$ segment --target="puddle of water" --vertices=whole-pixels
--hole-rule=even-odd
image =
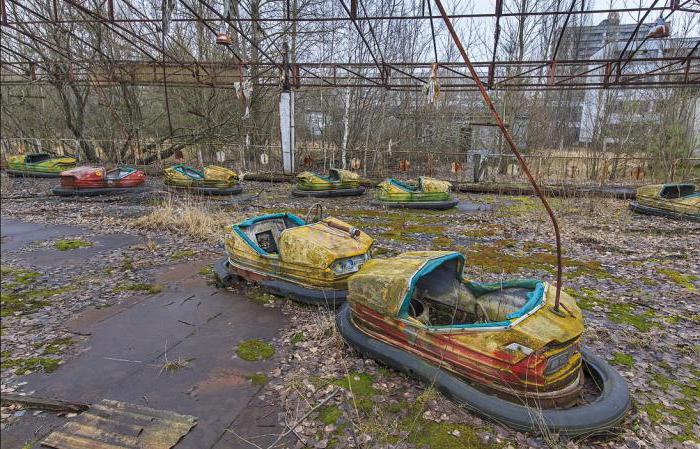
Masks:
[[[464,200],[460,200],[460,201],[456,207],[459,210],[463,212],[479,212],[492,210],[493,206],[488,204],[476,203]]]

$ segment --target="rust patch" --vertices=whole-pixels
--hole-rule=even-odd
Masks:
[[[225,391],[231,388],[239,387],[248,383],[244,373],[234,368],[228,368],[226,369],[220,369],[213,371],[208,378],[196,384],[191,394],[197,395],[202,394],[207,395],[216,394],[222,391]]]

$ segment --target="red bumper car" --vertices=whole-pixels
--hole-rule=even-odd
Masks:
[[[84,166],[61,172],[60,179],[61,186],[57,188],[51,189],[53,194],[61,196],[89,196],[142,192],[145,181],[145,176],[144,172],[130,167],[118,167],[111,170],[107,170],[103,167],[94,167]]]

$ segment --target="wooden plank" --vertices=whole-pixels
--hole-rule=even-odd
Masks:
[[[41,442],[41,446],[44,446],[56,449],[132,449],[133,447],[111,444],[99,441],[86,437],[73,435],[59,431],[54,431]]]
[[[60,400],[15,394],[3,393],[0,397],[1,404],[18,404],[30,409],[35,409],[62,412],[72,412],[79,413],[85,411],[90,407],[86,404]]]
[[[115,445],[125,447],[136,447],[138,443],[138,437],[140,432],[135,435],[126,435],[116,432],[115,426],[111,425],[106,427],[95,427],[88,423],[76,421],[71,421],[66,423],[61,430],[62,433],[69,434],[73,436],[86,438],[110,445]]]

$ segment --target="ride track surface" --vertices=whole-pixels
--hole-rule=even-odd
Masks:
[[[574,446],[601,448],[631,442],[657,447],[691,439],[699,401],[695,393],[699,374],[692,363],[693,321],[700,311],[697,306],[698,262],[683,256],[700,234],[697,224],[633,214],[627,210],[628,200],[583,197],[550,199],[561,220],[564,241],[568,242],[563,264],[568,293],[576,298],[586,321],[581,343],[614,365],[627,380],[637,407],[617,429],[613,441],[586,440],[567,443]],[[297,418],[338,385],[348,386],[347,374],[356,398],[341,393],[312,414],[299,435],[307,441],[338,440],[341,446],[354,439],[348,423],[356,423],[356,438],[380,442],[409,429],[408,441],[422,442],[432,447],[467,446],[478,440],[482,446],[499,442],[523,448],[547,446],[539,436],[521,434],[485,422],[417,382],[400,376],[338,345],[332,331],[334,324],[331,316],[242,286],[240,292],[258,308],[279,307],[290,322],[273,343],[279,356],[293,361],[265,372],[269,383],[258,395]],[[31,334],[37,344],[65,336],[56,332],[62,313],[86,308],[89,304],[114,304],[114,286],[155,283],[149,267],[165,266],[199,258],[188,254],[211,254],[212,262],[224,252],[187,231],[134,227],[137,220],[166,212],[169,203],[160,201],[156,188],[148,196],[105,200],[65,200],[42,196],[56,181],[3,178],[2,215],[40,223],[84,225],[98,233],[113,232],[115,225],[157,243],[153,251],[143,244],[105,258],[85,257],[103,246],[89,235],[71,237],[63,229],[45,237],[49,248],[56,239],[81,238],[94,246],[65,252],[65,256],[80,262],[79,268],[34,267],[26,262],[44,246],[40,245],[3,258],[3,262],[51,276],[57,290],[73,279],[99,272],[100,283],[81,284],[81,295],[57,291],[47,307],[29,316],[3,317],[3,349],[11,359],[58,357],[72,364],[74,350],[69,347],[59,356],[41,356],[43,349],[21,344]],[[364,198],[337,198],[323,210],[373,235],[378,254],[383,257],[411,250],[444,247],[461,251],[467,256],[467,277],[471,280],[498,282],[503,276],[552,280],[555,267],[546,218],[532,197],[455,193],[460,202],[489,206],[440,212],[397,211],[368,207]],[[231,206],[215,198],[194,203],[210,219],[218,219],[223,210],[221,225],[268,213],[293,210],[302,216],[316,200],[290,197],[291,185],[245,181],[247,190],[263,191],[253,204]],[[24,378],[14,374],[17,368],[3,367],[3,384],[14,385]],[[37,328],[26,325],[28,318],[43,320],[52,313],[57,319]],[[13,239],[5,238],[3,248],[17,248]],[[326,422],[335,422],[336,429],[325,432]],[[149,294],[135,292],[133,296],[149,300]],[[117,267],[108,274],[100,264]],[[129,297],[129,290],[116,295],[116,299]],[[188,196],[182,196],[182,208],[188,207]],[[73,336],[80,344],[91,337]],[[227,433],[233,444],[240,444],[233,434]],[[47,261],[55,256],[42,255],[40,260]],[[151,179],[146,185],[153,189],[156,181]],[[65,369],[60,366],[48,379]],[[169,281],[157,281],[168,289]],[[11,417],[21,423],[26,417]],[[223,352],[235,349],[232,343]],[[294,412],[297,403],[302,413]],[[457,429],[459,437],[449,434]]]

